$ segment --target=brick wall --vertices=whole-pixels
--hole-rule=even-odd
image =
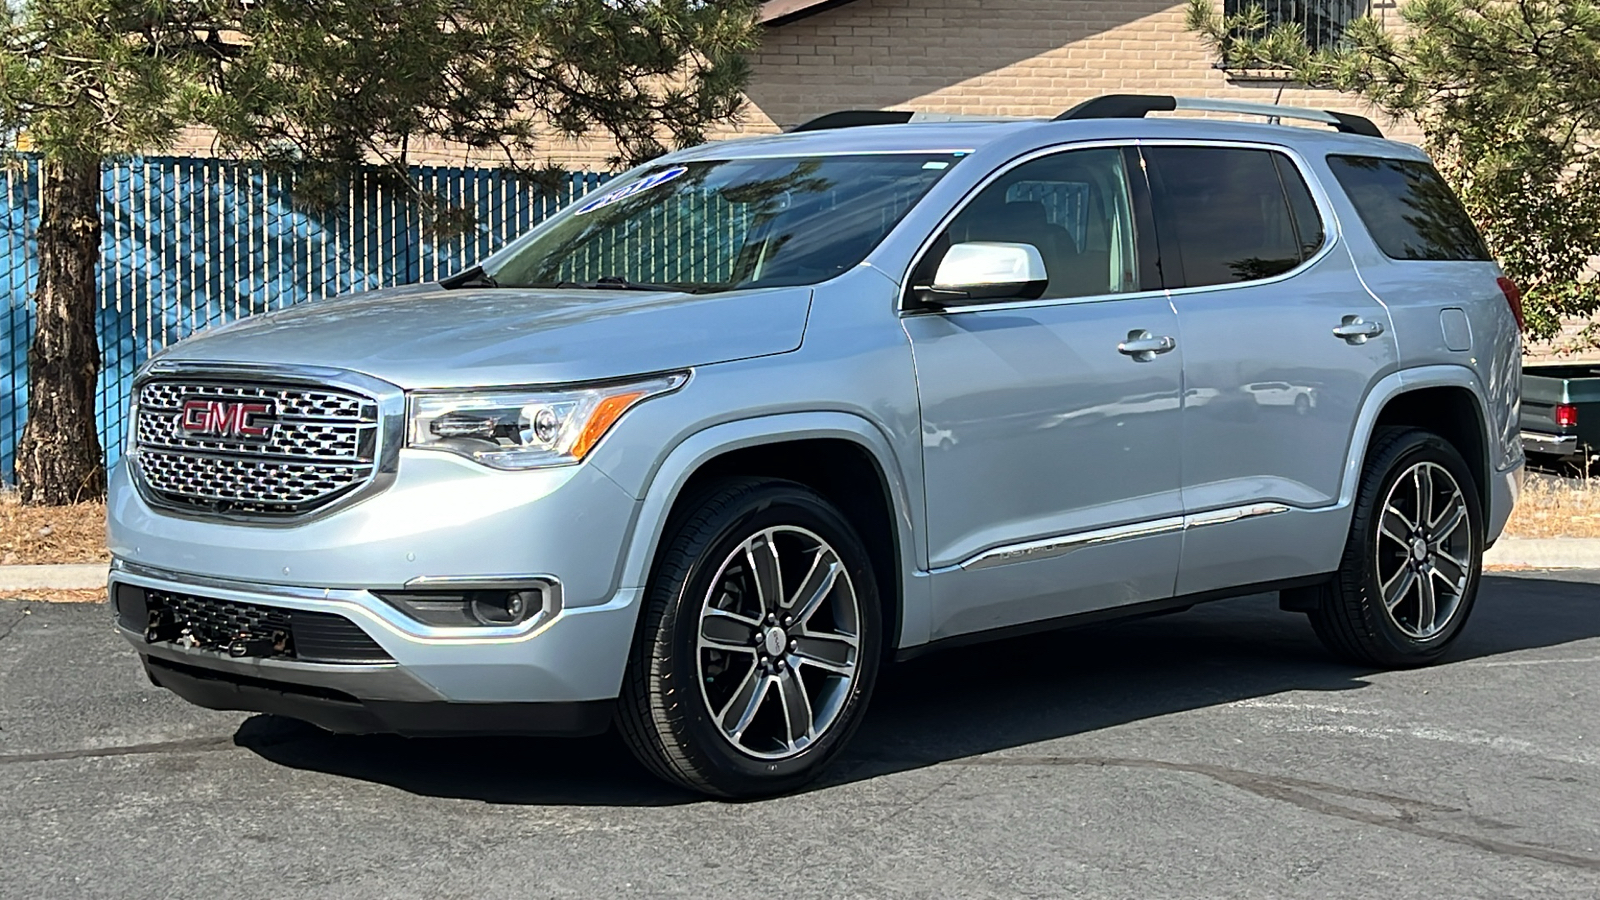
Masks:
[[[956,113],[1051,116],[1089,97],[1112,92],[1178,94],[1328,108],[1371,115],[1365,104],[1332,91],[1281,90],[1278,82],[1232,80],[1212,66],[1213,60],[1196,36],[1183,29],[1185,4],[1164,0],[858,0],[788,24],[768,28],[761,50],[753,57],[748,106],[740,124],[713,129],[712,139],[775,132],[827,112],[843,109],[899,108]],[[603,169],[614,150],[608,141],[548,140],[539,158],[576,169]],[[494,165],[503,160],[495,153],[432,141],[411,147],[411,158],[419,164]],[[176,152],[210,156],[210,136],[195,129],[181,139]],[[1421,135],[1411,126],[1377,120],[1390,137],[1416,142]],[[1396,20],[1394,0],[1374,0],[1371,14]]]
[[[1184,27],[1185,4],[1162,0],[858,0],[769,30],[753,65],[746,121],[718,135],[774,131],[830,111],[849,108],[900,108],[957,113],[1051,116],[1083,100],[1108,92],[1177,94],[1327,108],[1373,115],[1364,103],[1333,91],[1286,89],[1278,82],[1236,80],[1215,69],[1206,47]],[[1416,142],[1421,135],[1409,124],[1378,121],[1392,137]],[[1375,1],[1372,14],[1395,20],[1394,0]]]

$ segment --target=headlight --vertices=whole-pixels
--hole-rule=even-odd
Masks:
[[[648,398],[678,389],[689,377],[680,373],[624,383],[567,390],[512,390],[416,393],[410,396],[407,445],[412,448],[452,452],[498,469],[526,469],[573,464],[581,461],[613,425],[632,406]]]

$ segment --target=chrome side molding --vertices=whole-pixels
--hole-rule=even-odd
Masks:
[[[960,569],[971,570],[1057,557],[1089,546],[1238,521],[1244,519],[1290,512],[1291,507],[1278,503],[1260,503],[1181,516],[1175,516],[1084,532],[1073,533],[997,547],[977,554],[959,563]]]

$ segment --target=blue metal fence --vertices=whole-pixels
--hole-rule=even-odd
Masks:
[[[109,466],[118,456],[132,373],[152,352],[207,325],[357,290],[436,279],[471,264],[605,179],[597,173],[573,173],[554,190],[541,190],[515,174],[500,170],[436,167],[412,168],[410,186],[375,178],[355,178],[340,202],[307,207],[292,202],[293,177],[254,165],[212,159],[144,158],[107,164],[103,171],[103,245],[99,273],[99,336],[103,359],[96,411]],[[32,327],[31,292],[37,270],[34,236],[39,217],[40,170],[37,158],[17,158],[0,170],[0,280],[7,299],[0,313],[0,482],[12,481],[15,449],[27,408],[26,354]],[[441,218],[418,198],[437,198],[451,214]]]

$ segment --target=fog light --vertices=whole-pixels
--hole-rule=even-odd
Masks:
[[[413,619],[434,627],[502,627],[520,624],[538,616],[546,607],[546,592],[538,586],[519,589],[418,590],[376,591],[376,595]]]
[[[537,591],[497,591],[472,591],[467,594],[469,612],[477,622],[484,625],[511,625],[524,621],[532,610],[537,608],[540,599]]]

